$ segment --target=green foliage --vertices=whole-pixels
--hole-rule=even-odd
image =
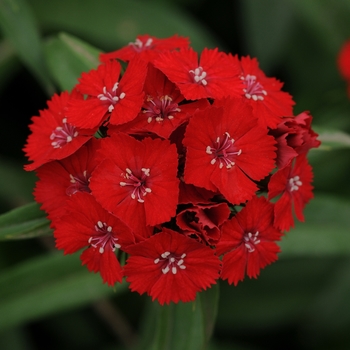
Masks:
[[[50,239],[52,233],[45,215],[32,200],[35,175],[23,172],[23,158],[15,159],[8,155],[9,143],[0,146],[0,210],[7,213],[0,215],[1,263],[0,286],[0,348],[35,349],[37,344],[28,334],[28,327],[35,325],[40,329],[49,329],[53,349],[65,348],[73,343],[76,349],[85,348],[90,340],[95,347],[106,349],[127,347],[122,335],[115,339],[111,314],[120,308],[123,314],[122,324],[129,324],[141,334],[139,349],[205,349],[217,315],[213,337],[208,348],[213,350],[236,349],[288,348],[293,349],[344,349],[350,347],[350,311],[348,306],[350,263],[350,184],[348,178],[350,166],[350,103],[336,65],[337,54],[343,42],[350,37],[350,1],[309,0],[265,1],[243,0],[232,2],[232,13],[226,13],[229,6],[207,0],[180,1],[138,0],[0,0],[0,94],[2,107],[6,108],[9,88],[18,96],[16,103],[24,103],[24,95],[28,95],[35,106],[34,114],[43,106],[30,91],[22,91],[21,73],[24,66],[49,97],[56,90],[70,90],[82,72],[97,66],[99,52],[114,50],[134,40],[136,35],[148,33],[162,38],[176,34],[189,37],[194,48],[199,51],[204,47],[222,47],[235,53],[256,56],[267,75],[280,77],[296,102],[295,114],[308,109],[314,117],[313,122],[322,142],[322,147],[311,152],[309,157],[315,173],[315,197],[305,209],[305,222],[297,224],[281,241],[280,261],[263,270],[258,280],[247,280],[235,287],[220,283],[220,300],[218,313],[214,306],[218,296],[217,287],[200,294],[195,303],[174,305],[162,308],[157,304],[145,303],[145,298],[125,292],[126,284],[119,286],[115,291],[102,284],[99,276],[89,273],[82,267],[77,254],[63,257],[61,253],[52,253],[42,248],[41,239]],[[108,316],[98,316],[95,309],[84,310],[103,297],[113,302]],[[16,112],[16,105],[11,105],[11,120],[6,121],[11,127],[6,131],[15,141],[21,120]],[[131,337],[125,329],[124,338]],[[228,23],[221,19],[232,18]]]

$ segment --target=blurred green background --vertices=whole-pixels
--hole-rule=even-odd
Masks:
[[[1,108],[0,147],[0,214],[33,201],[32,192],[36,175],[22,171],[25,160],[22,149],[26,139],[31,116],[37,115],[53,92],[69,86],[67,74],[74,80],[82,65],[81,61],[70,60],[71,73],[65,65],[66,52],[70,53],[69,38],[76,37],[103,51],[112,51],[134,40],[139,33],[163,37],[177,34],[191,38],[193,48],[199,51],[206,47],[217,47],[228,52],[257,57],[266,75],[276,77],[285,83],[284,89],[292,94],[296,103],[295,114],[308,110],[314,116],[313,125],[323,142],[322,148],[309,152],[309,159],[314,169],[315,198],[305,209],[306,223],[299,224],[284,237],[279,261],[263,270],[258,280],[247,280],[236,287],[221,283],[218,316],[209,350],[244,349],[283,349],[350,349],[350,136],[350,101],[346,95],[346,87],[337,70],[336,59],[341,46],[350,36],[350,0],[234,0],[163,0],[0,0],[0,104]],[[142,327],[142,315],[149,310],[148,298],[128,292],[125,285],[113,289],[101,284],[100,278],[81,267],[78,255],[64,257],[53,249],[53,241],[49,235],[39,238],[0,241],[0,349],[22,350],[41,349],[129,349]],[[87,70],[95,61],[87,59],[84,63]]]

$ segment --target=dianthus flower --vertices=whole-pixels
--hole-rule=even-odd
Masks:
[[[135,42],[131,42],[127,45],[119,49],[109,53],[104,53],[100,55],[100,60],[104,62],[115,59],[119,59],[127,62],[138,56],[144,60],[144,61],[151,62],[162,52],[167,51],[172,51],[176,49],[183,48],[187,48],[189,45],[189,39],[187,38],[176,35],[168,38],[158,38],[146,34],[137,36]]]
[[[142,242],[128,247],[127,250],[130,256],[126,262],[125,269],[126,280],[130,283],[130,289],[141,294],[146,293],[151,296],[154,301],[156,298],[161,305],[181,301],[186,302],[194,300],[198,291],[205,290],[217,281],[221,265],[220,261],[214,253],[214,250],[190,238],[169,229],[164,228],[161,232],[156,234]]]
[[[130,62],[121,78],[121,66],[119,62],[115,61],[109,61],[104,64],[100,64],[96,70],[91,70],[87,73],[83,72],[76,89],[86,96],[86,99],[79,99],[71,100],[69,106],[68,115],[71,121],[77,126],[87,128],[95,128],[107,123],[114,125],[122,124],[132,120],[136,117],[140,110],[143,102],[143,86],[147,70],[147,66],[145,62],[136,58]]]
[[[313,197],[313,187],[311,184],[313,177],[312,169],[308,162],[305,154],[301,154],[294,159],[289,165],[273,174],[268,185],[268,198],[271,199],[281,195],[275,204],[274,210],[275,214],[275,218],[274,220],[275,226],[283,231],[288,231],[290,227],[294,227],[293,208],[296,216],[299,221],[304,221],[303,210],[305,206]]]
[[[60,94],[54,94],[50,101],[47,102],[48,108],[40,111],[40,115],[32,118],[33,123],[29,126],[31,133],[27,139],[27,143],[23,149],[31,164],[25,165],[24,169],[29,171],[34,170],[44,164],[54,160],[60,160],[72,154],[76,151],[94,135],[97,129],[83,129],[74,125],[71,120],[67,116],[67,112],[68,104],[71,99],[82,100],[82,95],[74,91],[73,93],[63,92]]]
[[[168,140],[154,139],[149,138],[139,141],[128,135],[120,133],[103,140],[99,154],[101,161],[92,174],[90,185],[93,194],[103,207],[115,215],[131,227],[133,231],[140,233],[145,231],[146,226],[150,227],[168,221],[175,213],[177,204],[179,181],[176,176],[177,170],[177,155],[175,145],[171,145]]]
[[[350,39],[343,44],[343,45],[338,55],[337,61],[338,67],[339,70],[341,75],[347,82],[348,87],[347,89],[349,98],[350,96]]]
[[[99,146],[100,140],[93,138],[81,147],[78,151],[64,159],[48,163],[43,165],[36,170],[39,179],[34,190],[34,197],[37,202],[42,204],[41,209],[46,211],[50,220],[57,218],[66,213],[66,208],[65,203],[69,197],[79,192],[84,192],[91,193],[89,186],[90,178],[92,172],[98,164],[95,157],[95,153]]]
[[[161,53],[154,63],[155,67],[161,70],[172,82],[176,84],[185,98],[191,100],[206,98],[221,98],[227,96],[239,97],[243,87],[239,75],[240,71],[236,59],[229,55],[216,49],[209,49],[205,48],[201,54],[199,61],[198,54],[191,48],[178,51]]]
[[[192,205],[187,207],[177,214],[176,219],[177,224],[181,230],[181,232],[190,237],[197,239],[199,242],[210,245],[214,245],[219,242],[221,235],[221,225],[229,218],[230,212],[229,206],[225,203],[209,203],[205,205]]]
[[[276,163],[278,168],[282,168],[289,164],[297,155],[307,153],[310,149],[319,147],[321,141],[317,140],[318,134],[313,131],[311,127],[312,117],[309,112],[303,112],[295,117],[289,117],[283,118],[282,122],[278,125],[276,129],[270,130],[270,134],[274,136],[277,142],[277,154]]]
[[[220,241],[217,245],[217,254],[220,255],[224,254],[222,261],[223,265],[221,274],[221,278],[228,281],[229,284],[237,285],[239,281],[243,281],[246,274],[249,278],[257,278],[261,269],[277,260],[280,249],[276,243],[281,237],[281,232],[274,227],[274,217],[273,204],[269,202],[263,197],[254,197],[247,202],[246,206],[231,219],[224,224],[222,228],[222,235]]]
[[[283,83],[274,78],[266,77],[265,73],[260,69],[257,59],[248,57],[242,57],[240,61],[241,70],[241,74],[240,76],[244,84],[243,89],[243,96],[245,101],[252,107],[254,116],[257,117],[260,125],[274,128],[282,121],[282,117],[287,116],[292,116],[293,112],[292,108],[294,103],[290,94],[281,90]]]
[[[263,179],[274,167],[275,152],[274,139],[267,135],[267,131],[257,124],[256,118],[254,118],[250,107],[240,99],[227,99],[202,111],[198,111],[191,119],[187,127],[183,143],[187,148],[184,178],[185,182],[214,191],[219,191],[231,204],[239,204],[251,198],[258,189],[254,182]]]
[[[122,282],[123,275],[123,271],[115,253],[116,249],[122,249],[134,243],[134,238],[129,228],[117,218],[109,213],[98,204],[92,195],[85,193],[79,193],[67,201],[67,215],[56,221],[54,234],[56,241],[56,248],[63,249],[65,254],[71,254],[83,248],[86,248],[81,255],[82,264],[87,266],[88,270],[94,272],[99,272],[104,282],[111,286],[118,282]]]

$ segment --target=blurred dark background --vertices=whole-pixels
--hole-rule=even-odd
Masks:
[[[314,169],[315,198],[306,208],[306,223],[299,224],[284,237],[279,261],[263,270],[258,280],[247,280],[235,287],[222,283],[218,316],[210,350],[241,349],[297,350],[310,349],[350,349],[350,343],[350,236],[350,149],[350,101],[346,94],[346,86],[337,69],[336,59],[342,45],[350,36],[350,0],[267,0],[263,1],[245,0],[165,0],[128,1],[112,0],[26,0],[8,1],[0,0],[0,100],[2,124],[0,130],[0,214],[33,201],[32,194],[36,174],[23,172],[25,161],[22,149],[29,132],[30,119],[45,107],[51,93],[61,89],[59,82],[51,73],[47,49],[49,41],[62,31],[75,36],[103,51],[112,51],[134,40],[139,33],[163,37],[179,34],[190,38],[194,48],[199,51],[206,47],[218,47],[226,52],[257,57],[264,72],[284,82],[284,90],[292,94],[296,103],[295,114],[308,110],[312,113],[314,129],[319,133],[324,146],[310,152],[309,159]],[[53,241],[49,238],[0,242],[0,325],[0,348],[13,350],[42,349],[126,349],[141,327],[141,315],[148,305],[149,299],[127,291],[124,287],[114,291],[101,284],[99,277],[88,273],[80,264],[78,256],[61,259],[62,254],[51,252]],[[22,19],[23,11],[37,30],[43,50],[43,66],[36,69],[30,64],[31,40],[26,29],[27,22]],[[29,42],[27,52],[18,50],[18,45],[8,33],[9,28],[17,28]],[[7,12],[10,5],[22,9],[10,26]]]

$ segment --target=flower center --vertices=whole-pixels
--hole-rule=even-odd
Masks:
[[[260,100],[262,101],[267,94],[267,93],[263,88],[263,87],[257,80],[256,76],[248,74],[245,78],[241,77],[242,81],[243,80],[246,87],[243,90],[247,99],[252,99],[255,101]]]
[[[73,140],[73,138],[78,136],[78,132],[74,126],[68,123],[67,122],[67,118],[63,118],[62,123],[63,121],[63,125],[61,126],[56,127],[56,129],[52,132],[50,136],[51,144],[54,148],[61,148]]]
[[[144,201],[143,197],[147,195],[147,193],[151,193],[151,189],[147,186],[147,179],[150,175],[150,169],[146,168],[141,168],[141,176],[135,176],[129,168],[126,168],[126,171],[124,175],[125,181],[120,182],[120,186],[124,187],[125,186],[130,186],[132,190],[131,193],[131,198],[133,199],[137,199],[138,202],[143,203]]]
[[[302,181],[301,183],[300,178],[297,174],[297,176],[295,176],[289,179],[288,184],[289,182],[289,186],[291,193],[292,191],[296,191],[298,190],[301,185],[302,187]]]
[[[108,105],[108,111],[111,113],[114,109],[115,104],[120,100],[124,98],[126,94],[122,91],[118,96],[117,92],[119,86],[119,82],[116,82],[111,90],[107,91],[107,89],[105,85],[103,88],[103,93],[98,95],[97,97],[107,105]]]
[[[78,175],[74,176],[71,174],[69,175],[71,184],[67,187],[66,192],[66,194],[70,196],[71,195],[75,194],[77,192],[84,192],[91,193],[91,191],[89,187],[90,174],[87,174],[87,173],[86,169],[83,173]]]
[[[223,137],[217,137],[216,141],[215,141],[213,146],[207,146],[206,153],[214,156],[210,162],[213,166],[218,160],[220,169],[225,166],[229,169],[233,167],[236,163],[232,160],[242,153],[240,148],[237,152],[237,148],[234,145],[234,139],[230,137],[229,133],[226,131]]]
[[[260,242],[260,240],[258,238],[259,233],[257,230],[255,234],[253,234],[250,232],[246,233],[243,238],[245,247],[246,247],[249,253],[255,251],[255,245],[259,244]]]
[[[193,78],[194,82],[200,84],[204,85],[205,87],[207,84],[207,80],[205,79],[207,75],[207,74],[203,69],[202,67],[199,67],[193,70],[190,70],[189,72]]]
[[[153,98],[150,95],[147,99],[144,105],[143,113],[146,115],[148,124],[152,122],[153,118],[158,122],[162,122],[165,118],[172,119],[174,118],[174,114],[181,111],[177,103],[172,102],[172,98],[167,95],[159,97]]]
[[[176,274],[178,270],[178,268],[181,269],[185,269],[186,267],[184,264],[184,259],[187,255],[185,253],[180,256],[175,254],[168,251],[162,253],[160,258],[155,259],[154,262],[156,264],[160,263],[162,271],[163,274],[167,274],[171,270],[172,274]]]
[[[152,38],[148,38],[146,42],[145,43],[141,41],[141,40],[137,38],[135,41],[136,42],[130,42],[129,45],[130,47],[131,45],[136,52],[140,52],[151,47],[153,40]]]
[[[116,248],[121,248],[121,245],[117,243],[117,238],[113,236],[113,234],[112,227],[107,225],[106,223],[103,223],[99,220],[95,226],[96,234],[90,237],[88,241],[88,242],[91,246],[95,248],[99,248],[99,253],[103,254],[106,249],[110,249],[114,252]]]

